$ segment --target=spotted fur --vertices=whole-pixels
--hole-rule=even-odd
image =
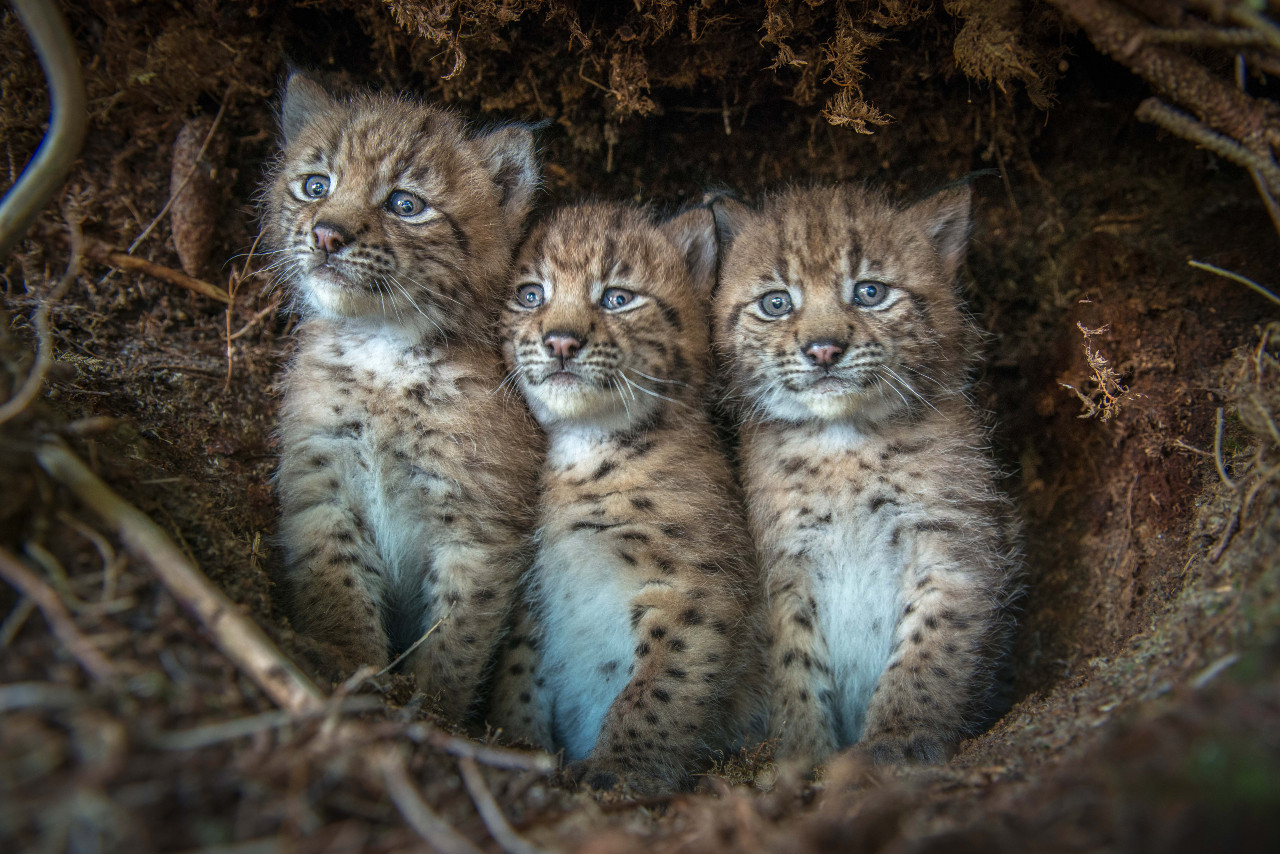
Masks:
[[[283,580],[297,629],[332,646],[334,672],[348,672],[361,663],[381,667],[438,621],[443,621],[406,664],[447,715],[461,717],[471,705],[509,613],[519,577],[526,567],[541,437],[522,407],[495,393],[502,376],[501,355],[487,334],[536,181],[531,134],[522,127],[507,127],[476,137],[448,112],[406,99],[364,94],[340,102],[304,76],[292,76],[281,107],[285,149],[265,194],[264,234],[301,313],[297,355],[284,376],[280,428],[282,456],[277,482],[282,505],[280,534],[287,560]]]
[[[969,231],[969,188],[946,191],[912,206],[901,206],[876,193],[846,186],[781,192],[753,211],[730,201],[716,207],[728,245],[714,309],[715,337],[741,417],[742,474],[753,535],[760,555],[768,604],[770,724],[782,759],[812,765],[856,741],[877,761],[943,761],[984,718],[995,668],[1009,634],[1008,606],[1016,575],[1005,502],[998,493],[982,427],[965,393],[977,336],[954,287]]]
[[[590,786],[603,789],[622,781],[631,791],[650,792],[681,787],[706,750],[727,745],[748,706],[745,681],[755,635],[748,616],[752,568],[741,504],[705,411],[709,349],[704,296],[713,278],[715,254],[711,214],[697,209],[656,227],[643,210],[598,203],[561,210],[534,231],[520,253],[504,319],[504,348],[516,382],[549,437],[549,456],[543,471],[537,558],[530,574],[524,616],[497,677],[493,720],[511,734],[563,752]]]

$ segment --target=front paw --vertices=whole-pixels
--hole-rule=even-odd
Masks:
[[[853,749],[865,756],[875,765],[891,765],[912,762],[937,765],[945,763],[954,753],[955,746],[951,741],[930,733],[913,733],[902,736],[885,734],[866,736]]]
[[[569,779],[596,792],[616,792],[629,796],[643,796],[667,793],[676,789],[669,782],[661,778],[613,761],[588,758],[570,763],[565,770]]]

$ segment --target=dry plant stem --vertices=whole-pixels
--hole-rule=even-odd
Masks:
[[[452,609],[452,604],[448,612],[439,619],[421,636],[395,659],[389,664],[381,670],[377,672],[374,676],[382,676],[389,672],[428,639],[433,632],[450,616]]]
[[[559,765],[558,759],[554,756],[541,751],[523,751],[487,745],[468,739],[455,736],[428,724],[415,724],[409,735],[416,741],[423,741],[457,758],[468,758],[491,767],[509,770],[534,771],[545,774],[556,770]]]
[[[80,632],[71,616],[54,591],[7,550],[0,548],[0,575],[24,596],[34,602],[41,611],[55,636],[70,652],[95,681],[103,683],[112,681],[115,676],[114,668],[96,647]]]
[[[217,129],[224,114],[231,94],[230,89],[223,99],[207,134],[194,160],[192,168],[155,217],[131,244],[128,248],[126,254],[131,256],[137,247],[141,244],[167,212],[176,199],[182,194],[204,155]]]
[[[129,271],[141,273],[179,286],[227,304],[231,303],[231,297],[225,290],[176,270],[114,250],[99,243],[90,247],[87,255],[95,261]]]
[[[1269,156],[1258,153],[1221,134],[1214,131],[1189,116],[1174,109],[1155,98],[1149,98],[1141,102],[1134,115],[1141,120],[1157,124],[1172,133],[1201,146],[1242,167],[1258,173],[1272,194],[1280,193],[1280,168]]]
[[[0,625],[0,649],[7,648],[32,612],[36,606],[30,598],[22,597],[14,608]]]
[[[280,304],[278,300],[273,302],[257,313],[236,332],[230,335],[229,340],[232,341],[237,340],[245,335],[250,331],[268,315],[279,310]]]
[[[409,825],[431,846],[442,854],[480,854],[480,850],[441,818],[424,800],[408,776],[405,760],[402,754],[393,748],[387,748],[373,760],[375,770],[379,773],[389,796]]]
[[[1274,302],[1280,306],[1280,297],[1261,285],[1241,275],[1207,263],[1189,259],[1188,264],[1194,268],[1206,271],[1235,281],[1248,287]]]
[[[1264,178],[1258,170],[1250,169],[1249,171],[1270,218],[1273,226],[1280,236],[1280,205],[1277,201],[1276,197],[1268,187]]]
[[[35,314],[34,320],[37,339],[37,351],[35,361],[30,372],[17,393],[0,407],[0,425],[6,423],[26,408],[40,391],[47,373],[53,361],[53,345],[49,319],[51,309],[63,296],[79,272],[82,248],[82,235],[77,221],[67,220],[70,239],[70,255],[67,268],[62,278],[54,288],[42,301]]]
[[[475,760],[470,758],[461,758],[458,763],[462,779],[486,827],[494,839],[506,854],[547,854],[544,850],[526,841],[515,832],[507,821],[489,789]]]
[[[1222,482],[1234,492],[1237,488],[1237,484],[1227,475],[1222,455],[1222,442],[1224,427],[1224,416],[1222,407],[1218,407],[1216,411],[1216,420],[1214,450],[1214,462]]]
[[[1192,110],[1210,127],[1246,145],[1263,139],[1273,120],[1262,103],[1235,89],[1177,51],[1153,45],[1141,45],[1140,34],[1147,28],[1137,17],[1103,0],[1050,0],[1051,4],[1082,28],[1096,47],[1147,80],[1159,94]]]
[[[217,646],[279,706],[296,715],[319,714],[325,709],[324,695],[294,664],[279,651],[266,634],[197,568],[189,562],[165,532],[147,516],[117,495],[60,442],[45,442],[38,451],[37,456],[41,466],[114,527],[130,552],[150,565],[166,588],[199,619],[212,635]]]

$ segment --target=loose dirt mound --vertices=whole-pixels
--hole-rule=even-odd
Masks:
[[[711,850],[1275,850],[1280,792],[1280,308],[1257,290],[1186,265],[1191,257],[1274,286],[1280,243],[1247,166],[1276,143],[1274,78],[1244,77],[1247,104],[1212,89],[1170,88],[1190,64],[1230,89],[1237,54],[1247,72],[1276,73],[1275,28],[1246,9],[1197,3],[1017,3],[836,3],[518,0],[166,4],[91,0],[66,7],[89,87],[92,124],[86,148],[64,191],[4,266],[0,400],[8,400],[30,371],[37,335],[30,319],[64,274],[77,229],[86,260],[50,313],[54,361],[41,396],[0,428],[0,752],[0,847],[16,850],[397,850],[431,841],[442,850],[706,851]],[[915,195],[981,167],[999,174],[977,179],[977,226],[966,279],[970,305],[991,335],[978,400],[993,415],[995,448],[1024,517],[1029,586],[1015,652],[1011,711],[943,768],[874,769],[837,760],[818,783],[779,778],[764,751],[726,759],[693,794],[641,803],[574,792],[539,757],[446,731],[406,676],[353,681],[324,699],[291,694],[289,672],[251,667],[226,615],[193,617],[158,574],[189,560],[289,653],[300,647],[272,598],[276,376],[291,347],[291,320],[254,254],[254,193],[276,145],[271,101],[288,62],[319,71],[330,85],[416,90],[478,118],[545,119],[546,204],[596,194],[676,206],[717,185],[750,194],[789,181],[864,179]],[[0,19],[0,130],[11,183],[38,143],[48,108],[39,67],[14,17]],[[213,129],[179,229],[165,216],[132,254],[199,277],[227,292],[231,306],[152,275],[111,268],[168,201],[175,142],[190,121],[180,159]],[[127,519],[103,519],[103,491],[69,486],[67,452],[162,528],[179,551],[161,562]],[[1133,118],[1153,91],[1191,113],[1217,136],[1197,138],[1210,152]],[[210,255],[177,252],[193,230]]]

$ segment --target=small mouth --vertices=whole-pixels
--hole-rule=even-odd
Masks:
[[[553,386],[572,386],[582,382],[583,378],[573,372],[566,369],[559,369],[552,373],[543,380],[543,384],[549,384]]]
[[[819,378],[810,386],[810,390],[820,394],[826,394],[847,393],[851,388],[851,384],[846,380],[830,375]]]

